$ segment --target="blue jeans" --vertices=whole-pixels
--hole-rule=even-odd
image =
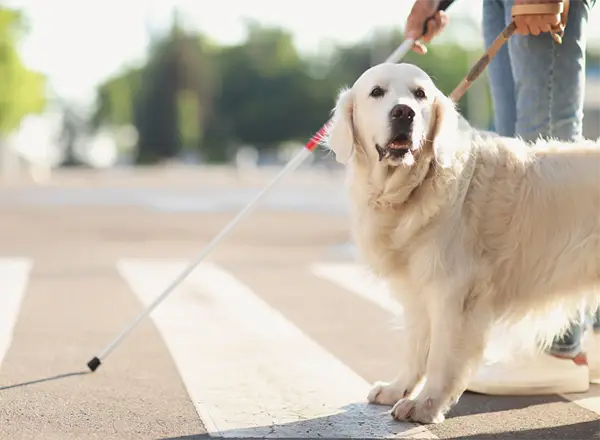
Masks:
[[[590,5],[589,0],[571,0],[568,18],[562,45],[556,44],[551,36],[545,33],[538,36],[514,34],[499,51],[487,68],[493,105],[495,131],[502,136],[520,137],[527,141],[532,141],[539,137],[555,137],[566,141],[580,139],[582,135],[583,115],[583,102],[585,86],[585,56],[586,44],[585,33]],[[512,21],[511,12],[513,0],[483,0],[483,30],[485,45],[489,46],[505,27]],[[555,340],[551,352],[563,354],[575,354],[581,349],[580,340],[583,328],[574,324],[566,335]],[[600,310],[594,314],[594,330],[600,330]]]

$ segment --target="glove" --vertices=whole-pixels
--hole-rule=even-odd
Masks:
[[[522,35],[538,35],[545,32],[549,32],[558,44],[562,43],[562,39],[568,18],[569,0],[515,0],[511,13],[516,26],[516,31]]]

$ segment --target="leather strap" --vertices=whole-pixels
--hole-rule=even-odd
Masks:
[[[562,44],[562,39],[567,22],[570,0],[563,0],[560,2],[523,4],[513,5],[511,12],[512,17],[527,15],[561,15],[561,26],[553,27],[550,33],[553,38],[558,44]]]
[[[564,9],[563,1],[559,3],[545,3],[527,4],[523,4],[513,5],[511,12],[512,17],[519,15],[535,15],[542,14],[555,15],[562,14]]]
[[[513,20],[496,38],[480,59],[475,64],[468,73],[467,75],[452,92],[449,96],[451,100],[455,103],[459,101],[470,86],[480,75],[484,71],[500,49],[516,31],[516,25]]]

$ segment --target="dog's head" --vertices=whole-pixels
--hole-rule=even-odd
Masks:
[[[338,162],[346,164],[354,158],[358,160],[363,159],[371,163],[383,163],[390,166],[412,166],[428,149],[434,154],[434,141],[452,125],[456,126],[457,117],[453,103],[434,84],[430,77],[422,69],[410,64],[383,63],[375,66],[363,73],[350,89],[343,90],[338,97],[331,124],[327,134],[327,145],[334,152]]]

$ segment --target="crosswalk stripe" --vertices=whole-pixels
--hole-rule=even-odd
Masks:
[[[596,414],[600,415],[600,393],[597,386],[596,386],[591,393],[594,395],[589,396],[590,392],[586,393],[580,394],[563,394],[560,396]]]
[[[30,260],[26,258],[0,258],[0,366],[11,344],[14,327],[18,316],[21,304],[26,288],[32,264]]]
[[[400,303],[391,297],[385,284],[375,279],[365,270],[355,263],[315,263],[309,267],[313,274],[327,280],[360,296],[393,314],[400,315],[402,311],[402,307]],[[597,386],[592,385],[591,389],[588,393],[578,394],[561,394],[562,397],[588,410],[600,415],[600,397]],[[490,343],[486,352],[486,356],[492,359],[500,356],[510,350],[510,346],[507,341],[503,341],[502,334],[493,331],[490,337]]]
[[[364,400],[370,385],[346,365],[311,339],[276,310],[272,308],[232,275],[217,265],[203,262],[186,280],[151,316],[168,347],[199,414],[212,436],[232,437],[357,438],[437,438],[423,426],[393,421],[389,414],[389,408],[366,404]],[[185,262],[154,262],[143,260],[119,260],[117,268],[131,289],[145,305],[151,302],[160,292],[185,266]]]
[[[355,263],[316,263],[310,266],[311,272],[318,277],[329,280],[329,281],[358,295],[395,315],[401,315],[403,310],[401,304],[391,296],[387,287],[384,283],[372,276]]]

